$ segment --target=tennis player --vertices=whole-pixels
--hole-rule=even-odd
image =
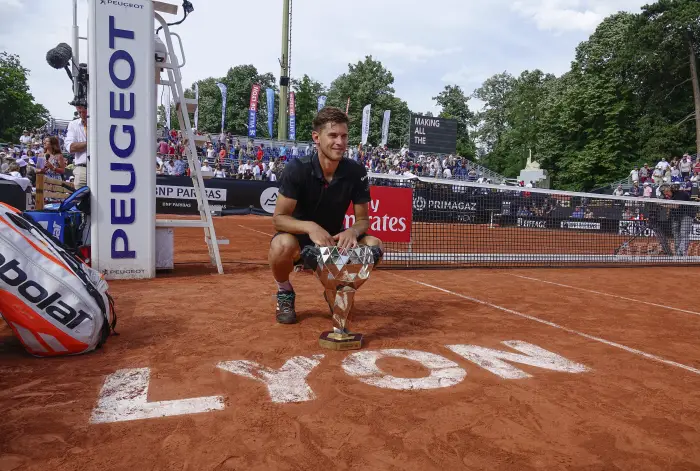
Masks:
[[[295,294],[289,278],[294,266],[301,263],[300,254],[305,246],[310,245],[352,248],[360,244],[370,246],[381,246],[381,241],[377,238],[366,234],[370,224],[369,215],[370,189],[366,168],[358,162],[343,157],[348,143],[348,116],[341,110],[334,107],[325,107],[318,113],[313,122],[312,138],[318,151],[311,156],[292,160],[285,167],[282,174],[273,222],[276,232],[271,241],[268,259],[278,289],[276,315],[277,322],[284,324],[296,323]],[[342,230],[346,212],[352,201],[356,220],[350,229]]]

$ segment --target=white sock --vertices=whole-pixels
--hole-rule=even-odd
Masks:
[[[276,281],[278,288],[279,291],[293,291],[293,288],[290,281],[288,280],[283,282]]]

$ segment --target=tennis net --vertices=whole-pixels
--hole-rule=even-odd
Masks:
[[[385,242],[384,266],[398,268],[558,266],[616,266],[700,263],[700,203],[654,198],[638,198],[483,184],[441,179],[370,174],[372,186],[407,188],[412,190],[412,221],[410,227],[410,240],[402,242]]]

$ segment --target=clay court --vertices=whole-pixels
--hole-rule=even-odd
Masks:
[[[274,323],[274,286],[266,264],[266,249],[272,229],[269,217],[231,216],[216,219],[217,235],[231,241],[222,251],[227,274],[219,277],[207,264],[201,229],[176,229],[176,269],[153,280],[110,282],[119,318],[117,332],[102,349],[82,356],[48,359],[29,357],[4,323],[0,328],[0,470],[286,470],[339,469],[442,470],[467,469],[700,470],[700,309],[694,287],[700,280],[700,269],[694,267],[465,269],[461,270],[376,270],[357,295],[352,329],[366,336],[361,353],[321,350],[317,336],[331,325],[318,281],[308,272],[293,275],[300,323],[288,327]],[[268,380],[282,370],[287,380]],[[377,369],[365,368],[375,360]]]

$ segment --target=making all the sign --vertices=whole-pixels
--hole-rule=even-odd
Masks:
[[[370,227],[368,234],[375,236],[386,242],[410,242],[412,218],[413,191],[409,188],[397,188],[378,186],[370,186],[371,201],[369,207]],[[347,229],[355,223],[354,208],[351,203],[346,213],[344,227]]]

